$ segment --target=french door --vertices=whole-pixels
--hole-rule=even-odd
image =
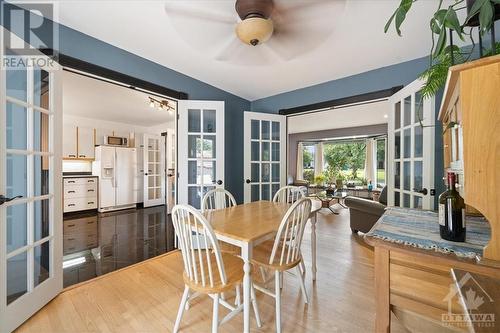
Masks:
[[[280,187],[284,186],[286,182],[286,117],[281,115],[253,112],[244,112],[244,141],[245,145],[244,156],[244,176],[245,180],[244,201],[249,202],[261,200],[271,200]]]
[[[188,204],[200,210],[203,195],[210,190],[219,187],[224,187],[224,101],[204,101],[182,100],[178,102],[178,170],[179,174],[178,185],[178,202],[182,204]]]
[[[164,135],[166,143],[165,142],[166,179],[166,196],[167,212],[170,213],[172,209],[175,204],[176,194],[176,179],[177,181],[176,172],[176,156],[177,146],[175,130],[173,129],[168,129]]]
[[[425,81],[421,80],[416,80],[405,87],[390,98],[391,111],[389,116],[388,137],[388,164],[389,168],[388,177],[388,205],[410,208],[429,209],[434,209],[434,198],[431,194],[434,190],[434,137],[435,113],[434,98],[422,100],[420,91]]]
[[[34,65],[30,67],[9,67],[0,69],[0,253],[0,332],[9,332],[13,330],[58,294],[62,289],[62,244],[61,145],[62,137],[61,94],[60,70]],[[1,59],[3,64],[5,54],[2,46]],[[48,59],[40,54],[38,58]]]
[[[157,135],[144,134],[143,143],[144,147],[143,152],[144,187],[143,202],[144,207],[148,207],[160,205],[165,205],[165,141],[164,137]]]

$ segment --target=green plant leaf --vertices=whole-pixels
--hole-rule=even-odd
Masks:
[[[445,18],[447,14],[448,10],[444,9],[440,9],[434,14],[434,18],[442,25],[443,25]]]
[[[482,6],[487,2],[491,1],[489,0],[476,0],[470,10],[465,22],[466,23],[481,10]]]
[[[430,27],[432,32],[439,35],[441,31],[441,29],[436,19],[434,18],[432,18],[430,22]]]
[[[481,8],[479,15],[480,28],[482,32],[483,33],[487,31],[490,27],[492,23],[494,12],[493,4],[488,0]]]
[[[500,0],[490,0],[491,2],[496,4],[500,4]]]
[[[400,28],[406,17],[406,15],[412,6],[413,0],[402,0],[399,7],[396,12],[395,19],[395,27],[397,32],[399,36],[401,36],[401,32]]]
[[[435,49],[433,55],[434,58],[438,57],[441,54],[446,42],[446,30],[444,29],[442,29],[439,35],[438,40],[436,44]]]
[[[463,31],[462,26],[461,26],[456,13],[454,9],[450,6],[444,19],[444,25],[449,28],[455,31],[458,35],[461,40],[465,40],[464,39],[462,32]]]
[[[387,22],[384,28],[384,33],[388,33],[387,32],[391,24],[399,9],[400,8],[396,9]]]

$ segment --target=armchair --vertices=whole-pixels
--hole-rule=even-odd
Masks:
[[[357,233],[359,231],[366,233],[370,230],[384,212],[387,204],[387,187],[384,187],[380,195],[379,202],[377,202],[367,199],[349,196],[350,197],[345,198],[345,205],[349,207],[350,211],[350,227],[353,233]]]

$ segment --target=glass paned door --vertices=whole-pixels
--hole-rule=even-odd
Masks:
[[[60,99],[61,89],[59,79],[59,71],[43,67],[4,68],[0,73],[0,156],[0,331],[12,331],[62,290],[62,261],[61,158],[61,128]]]
[[[434,99],[422,99],[420,92],[423,83],[420,79],[408,85],[390,98],[392,109],[389,119],[388,136],[389,140],[388,153],[389,174],[387,178],[388,186],[388,204],[408,208],[433,209],[435,200],[430,193],[434,186],[434,125],[435,121],[434,108]]]
[[[144,207],[148,207],[165,204],[165,142],[164,137],[157,135],[144,134],[143,142],[144,146],[143,150],[144,190],[143,199],[144,197]]]
[[[202,197],[208,191],[217,187],[224,187],[224,102],[218,101],[185,101],[179,101],[178,138],[178,158],[179,176],[178,198],[179,203],[188,204],[200,210]]]
[[[280,115],[270,114],[255,112],[245,112],[244,117],[244,135],[245,149],[244,162],[245,190],[244,194],[245,202],[249,202],[261,200],[271,200],[280,187],[285,185],[286,175],[286,130],[285,126],[286,122],[285,117]]]

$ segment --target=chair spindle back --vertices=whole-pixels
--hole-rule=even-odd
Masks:
[[[300,199],[301,198],[305,197],[305,193],[304,192],[300,187],[294,186],[284,186],[278,190],[274,196],[272,201],[274,202],[285,203],[293,203]]]
[[[202,214],[192,206],[184,205],[175,205],[171,214],[175,231],[182,254],[185,272],[191,281],[204,287],[214,287],[214,282],[219,281],[226,285],[227,280],[218,241],[210,224]]]
[[[236,201],[233,196],[230,192],[224,189],[220,188],[216,188],[207,192],[204,196],[202,200],[202,211],[210,210],[227,208],[229,207],[236,206]]]
[[[300,258],[300,249],[305,226],[309,218],[312,203],[309,198],[301,198],[293,204],[288,210],[282,220],[275,239],[272,252],[270,257],[269,264],[276,263],[276,259],[279,259],[279,265],[284,265],[292,263]]]

